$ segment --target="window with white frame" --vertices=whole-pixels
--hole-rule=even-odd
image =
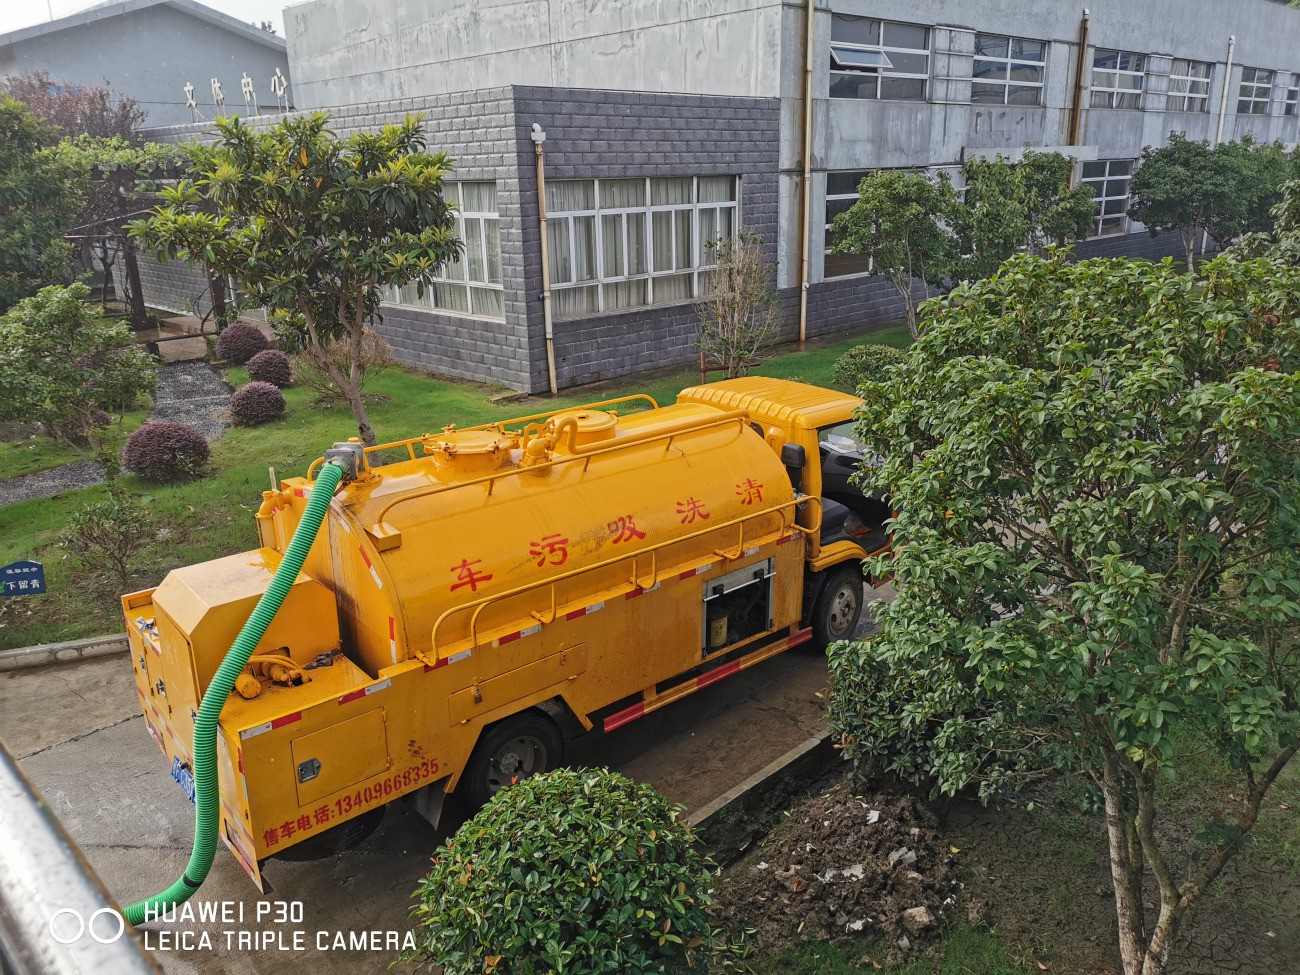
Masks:
[[[894,100],[926,100],[930,72],[929,27],[840,14],[832,14],[830,98]]]
[[[863,178],[881,170],[827,172],[826,213],[824,229],[824,278],[838,277],[872,272],[873,268],[869,259],[861,255],[834,253],[832,227],[835,217],[851,208],[859,198],[859,185]],[[965,200],[965,187],[961,165],[930,166],[924,171],[937,179],[940,174],[946,175],[960,200]]]
[[[1128,232],[1128,221],[1127,212],[1130,200],[1130,183],[1134,164],[1134,160],[1101,160],[1082,163],[1081,182],[1093,191],[1098,207],[1094,237],[1122,234]]]
[[[1274,77],[1274,71],[1243,66],[1237,106],[1237,114],[1267,115]]]
[[[1297,115],[1297,107],[1300,102],[1300,74],[1292,74],[1286,84],[1283,108],[1283,115],[1293,117]]]
[[[464,250],[459,258],[444,265],[422,296],[417,284],[394,288],[390,302],[398,305],[436,310],[453,314],[501,320],[505,318],[496,191],[496,183],[489,181],[462,181],[443,184],[446,201],[459,205],[454,214],[457,235],[463,242]]]
[[[716,264],[712,242],[734,238],[738,229],[738,179],[733,176],[705,176],[549,181],[546,187],[552,314],[557,320],[625,308],[690,300],[708,292],[708,269]]]
[[[1094,51],[1093,65],[1091,106],[1098,108],[1141,109],[1141,97],[1144,85],[1146,55],[1129,52],[1104,49],[1098,49]]]
[[[1182,59],[1173,59],[1169,78],[1166,110],[1182,112],[1208,112],[1209,87],[1212,68],[1211,63]]]
[[[995,34],[977,34],[975,40],[975,59],[973,63],[971,103],[982,104],[1034,106],[1041,105],[1046,61],[1046,42]]]

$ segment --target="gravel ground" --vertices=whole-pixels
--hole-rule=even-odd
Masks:
[[[224,418],[232,388],[204,361],[164,364],[158,374],[150,420],[183,422],[194,425],[209,442],[220,437],[229,426]],[[51,496],[67,491],[91,486],[102,481],[102,473],[94,461],[86,460],[51,469],[0,481],[0,506]]]

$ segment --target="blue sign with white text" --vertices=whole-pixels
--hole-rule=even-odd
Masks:
[[[47,591],[43,563],[29,560],[19,560],[0,567],[0,595],[9,596],[18,596],[43,594]]]

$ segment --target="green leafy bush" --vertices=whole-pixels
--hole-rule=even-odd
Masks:
[[[217,354],[220,359],[242,366],[259,353],[268,348],[269,342],[258,328],[245,322],[234,322],[221,331],[217,343]]]
[[[195,427],[179,422],[149,422],[138,428],[128,438],[123,458],[124,468],[147,480],[158,481],[170,481],[200,475],[209,457],[209,444]]]
[[[832,372],[833,380],[837,387],[856,393],[864,381],[879,381],[885,368],[903,362],[907,353],[894,347],[868,342],[851,349],[838,358],[834,363]]]
[[[710,926],[710,861],[696,849],[689,825],[678,819],[676,810],[652,789],[605,770],[563,769],[530,777],[499,794],[434,855],[433,868],[416,891],[417,948],[411,959],[428,968],[440,966],[445,975],[478,975],[493,971],[515,975],[707,971],[732,964],[742,949]]]
[[[251,379],[269,383],[281,388],[289,385],[292,377],[292,369],[289,357],[282,351],[275,349],[267,349],[256,354],[247,362],[246,369]]]
[[[19,302],[0,319],[0,420],[40,421],[51,436],[78,449],[93,443],[99,431],[114,415],[120,417],[152,390],[157,364],[143,349],[126,323],[99,318],[86,304],[91,292],[85,285],[76,284],[66,287],[51,286]]]
[[[277,419],[284,414],[286,406],[284,396],[276,386],[268,382],[254,380],[236,391],[231,397],[229,408],[232,416],[237,423],[244,426],[254,426]]]
[[[108,497],[84,506],[73,513],[60,537],[60,545],[71,553],[76,561],[100,573],[111,574],[120,591],[127,587],[131,569],[136,559],[154,539],[155,530],[152,518],[138,499],[122,491],[112,489]]]

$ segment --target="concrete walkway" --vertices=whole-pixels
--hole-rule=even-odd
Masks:
[[[184,422],[195,426],[209,442],[221,436],[229,426],[223,417],[232,388],[207,362],[178,362],[162,365],[158,374],[150,420]],[[68,491],[88,487],[103,482],[102,472],[94,461],[84,460],[50,469],[0,481],[0,506],[53,496]]]

